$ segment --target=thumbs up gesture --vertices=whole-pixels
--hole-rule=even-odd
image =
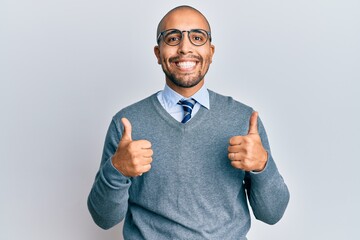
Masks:
[[[231,161],[231,165],[236,168],[241,169],[245,171],[261,171],[265,168],[267,160],[267,152],[264,148],[262,144],[260,136],[258,132],[257,122],[258,114],[257,112],[253,112],[250,119],[250,124],[248,134],[245,136],[235,136],[230,138],[228,150],[228,157]]]
[[[130,121],[125,118],[121,118],[124,128],[123,136],[120,140],[118,147],[112,159],[112,162],[115,168],[121,172],[124,176],[131,177],[141,176],[143,173],[147,172],[151,169],[151,165],[153,152],[151,148],[151,142],[146,140],[142,140],[132,141],[132,127]]]

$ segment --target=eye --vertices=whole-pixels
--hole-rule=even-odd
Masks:
[[[172,37],[168,37],[167,40],[169,42],[179,41],[180,39],[180,37],[176,36],[170,36]]]
[[[203,37],[201,36],[195,36],[192,38],[196,41],[202,41],[203,39]]]
[[[178,43],[180,42],[182,38],[182,34],[178,32],[171,32],[167,34],[166,34],[164,38],[165,42],[169,44],[169,45],[173,45]]]
[[[190,34],[191,39],[194,44],[200,44],[198,45],[205,43],[207,39],[207,35],[203,32],[199,30],[193,30],[195,31],[191,32],[191,36]]]

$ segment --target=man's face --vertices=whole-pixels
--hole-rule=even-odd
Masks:
[[[179,45],[175,46],[170,46],[165,43],[161,37],[159,44],[154,49],[159,65],[160,63],[165,74],[168,85],[183,88],[191,88],[203,84],[204,77],[208,70],[209,66],[212,61],[212,57],[214,52],[214,47],[209,40],[202,46],[194,46],[189,40],[187,32],[183,32],[183,37]],[[187,9],[183,9],[173,12],[167,16],[162,25],[160,32],[169,29],[178,29],[181,31],[195,29],[202,29],[209,31],[208,25],[205,19],[197,12]]]

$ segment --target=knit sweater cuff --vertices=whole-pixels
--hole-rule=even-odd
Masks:
[[[269,157],[265,167],[261,172],[250,172],[251,180],[253,184],[260,186],[264,186],[271,182],[273,178],[277,176],[277,175],[281,176],[280,175],[277,168],[275,163],[270,153],[269,156]]]
[[[126,177],[115,168],[112,163],[111,156],[105,163],[102,167],[101,172],[101,176],[104,181],[110,188],[117,189],[122,187],[131,183],[130,178]]]

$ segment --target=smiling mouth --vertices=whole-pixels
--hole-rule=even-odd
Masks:
[[[197,63],[196,61],[177,61],[175,62],[174,62],[177,68],[181,69],[182,70],[189,70],[195,67]]]

